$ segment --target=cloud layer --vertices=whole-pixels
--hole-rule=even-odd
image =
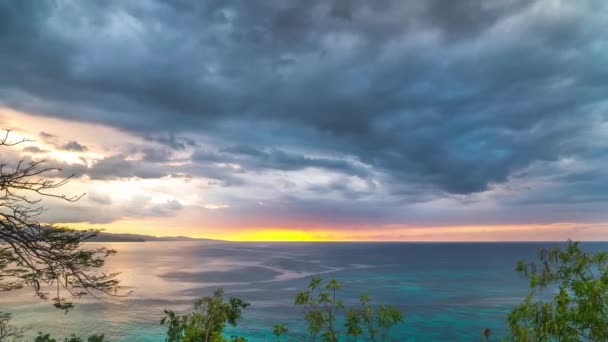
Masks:
[[[526,1],[393,1],[162,1],[141,2],[18,1],[0,3],[0,70],[0,104],[4,107],[41,116],[108,126],[142,139],[139,144],[113,148],[85,163],[64,165],[90,180],[156,179],[170,177],[201,180],[205,187],[191,191],[210,192],[217,203],[229,203],[232,215],[255,221],[270,216],[291,222],[323,220],[329,224],[420,224],[588,221],[608,220],[598,210],[608,199],[608,178],[599,171],[606,163],[608,71],[607,4],[602,1],[563,2],[548,0]],[[54,148],[67,152],[87,154],[92,148],[63,131]]]

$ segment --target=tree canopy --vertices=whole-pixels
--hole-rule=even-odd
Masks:
[[[58,179],[59,169],[46,166],[45,161],[18,161],[13,166],[0,159],[0,291],[8,291],[25,287],[31,287],[39,298],[52,300],[55,307],[66,310],[72,307],[72,302],[65,297],[77,298],[86,295],[98,296],[102,294],[115,295],[119,285],[116,274],[104,272],[103,268],[106,258],[114,254],[114,250],[103,248],[84,248],[83,242],[96,235],[98,231],[92,230],[80,231],[39,222],[39,216],[45,210],[41,202],[44,197],[52,197],[71,202],[77,201],[82,195],[68,196],[54,191],[69,182],[71,177]],[[0,148],[8,148],[24,142],[24,140],[11,141],[8,130],[0,139]]]
[[[592,253],[583,251],[578,243],[569,241],[565,248],[541,249],[536,261],[528,263],[521,261],[517,267],[517,271],[529,279],[530,291],[524,302],[517,306],[508,316],[508,323],[511,330],[511,340],[520,342],[535,341],[541,342],[558,341],[570,342],[581,341],[608,341],[608,280],[608,252]]]
[[[344,338],[353,339],[362,338],[367,341],[388,341],[390,330],[397,325],[403,323],[404,315],[399,309],[391,305],[381,304],[376,306],[372,305],[368,295],[360,295],[359,306],[347,307],[337,295],[342,286],[337,280],[332,279],[324,283],[321,278],[313,277],[310,282],[307,290],[299,292],[295,299],[295,305],[304,308],[305,312],[304,318],[307,323],[310,336],[314,341],[319,336],[323,342],[337,342]],[[287,333],[287,325],[279,324],[274,327],[274,334],[279,337]],[[338,323],[340,317],[344,319],[344,324]]]
[[[221,289],[217,289],[212,296],[203,297],[197,300],[194,305],[194,312],[180,316],[171,310],[165,310],[165,317],[161,320],[161,324],[168,325],[166,342],[224,342],[228,341],[222,335],[224,329],[227,324],[236,326],[238,321],[242,316],[242,310],[247,308],[250,304],[237,297],[224,300],[224,291]],[[229,341],[234,342],[238,342],[245,341],[245,338],[233,336]]]

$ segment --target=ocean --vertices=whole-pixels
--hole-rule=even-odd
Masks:
[[[109,341],[150,342],[164,341],[165,328],[159,324],[165,308],[186,312],[191,308],[194,299],[212,293],[215,288],[222,287],[228,296],[237,296],[251,303],[237,327],[228,329],[227,334],[245,336],[250,341],[273,341],[272,326],[280,322],[289,324],[291,341],[304,340],[305,329],[302,311],[292,305],[297,290],[304,290],[312,276],[339,280],[344,287],[340,292],[347,304],[355,303],[361,293],[369,293],[373,302],[392,304],[405,311],[405,322],[392,332],[393,341],[480,341],[482,328],[491,328],[491,341],[499,341],[506,333],[506,317],[509,311],[522,300],[528,291],[527,282],[514,271],[517,260],[533,260],[541,247],[552,247],[558,243],[222,243],[194,242],[96,243],[116,249],[119,253],[108,261],[108,268],[121,273],[120,277],[125,291],[133,291],[128,296],[101,301],[90,298],[79,300],[75,309],[66,314],[37,299],[29,289],[0,294],[0,311],[13,313],[13,323],[27,329],[28,336],[33,336],[40,330],[62,338],[72,333],[83,336],[103,332]],[[595,250],[608,249],[608,243],[586,243],[583,248]]]

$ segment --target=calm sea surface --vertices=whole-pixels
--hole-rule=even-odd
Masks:
[[[360,293],[370,293],[375,303],[389,303],[400,307],[406,313],[406,322],[394,333],[397,341],[479,341],[481,328],[489,327],[496,342],[505,332],[506,313],[524,297],[528,284],[513,271],[518,259],[534,259],[539,247],[553,247],[556,243],[456,243],[452,244],[380,243],[217,243],[195,242],[148,242],[144,243],[103,243],[119,252],[107,263],[111,269],[120,272],[123,284],[134,291],[128,298],[103,302],[88,299],[79,301],[79,305],[66,315],[33,297],[31,290],[0,294],[0,310],[14,313],[14,323],[29,329],[30,336],[41,330],[63,337],[73,332],[80,335],[104,332],[111,341],[163,341],[165,329],[159,325],[163,308],[188,311],[194,298],[210,294],[216,287],[223,287],[228,296],[238,296],[252,303],[238,327],[229,330],[229,334],[238,334],[252,341],[271,341],[272,325],[278,322],[288,323],[296,342],[305,330],[301,323],[301,312],[291,305],[297,290],[304,288],[312,276],[337,279],[345,285],[342,293],[347,302],[356,301]],[[608,249],[608,243],[591,243],[583,245],[587,250]]]

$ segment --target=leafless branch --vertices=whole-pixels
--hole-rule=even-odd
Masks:
[[[49,288],[54,288],[52,299],[55,307],[68,310],[73,304],[63,297],[64,292],[75,299],[85,295],[91,295],[97,298],[101,295],[116,296],[119,284],[115,273],[106,273],[102,271],[106,258],[114,254],[114,250],[104,248],[88,249],[83,248],[82,243],[97,234],[96,230],[77,231],[64,227],[42,224],[36,219],[44,209],[40,204],[44,197],[58,198],[70,202],[78,201],[85,194],[74,196],[58,195],[50,192],[67,184],[74,176],[70,176],[59,180],[46,177],[50,173],[62,170],[45,166],[45,160],[26,163],[22,161],[10,169],[5,163],[0,162],[0,291],[7,291],[27,286],[32,288],[41,299],[49,299]],[[24,139],[14,142],[9,141],[9,130],[0,139],[0,147],[14,146],[28,140]]]

